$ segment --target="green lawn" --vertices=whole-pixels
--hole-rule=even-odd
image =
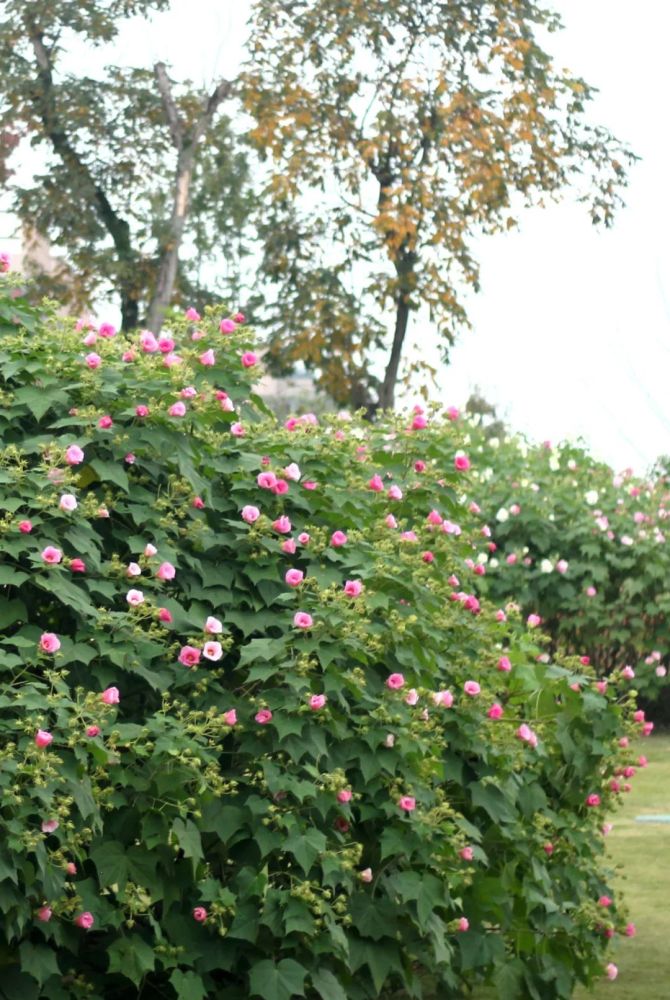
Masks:
[[[633,791],[626,798],[625,806],[612,817],[614,828],[607,841],[613,864],[620,870],[618,883],[625,895],[630,911],[630,919],[636,924],[637,936],[630,939],[620,939],[615,950],[614,960],[619,968],[619,977],[614,983],[604,978],[591,992],[581,988],[573,995],[576,1000],[670,1000],[670,824],[636,822],[634,817],[645,814],[670,814],[670,736],[654,736],[641,741],[637,749],[649,759],[649,767],[639,770],[633,781]],[[484,991],[476,993],[476,1000],[489,1000],[494,994]]]

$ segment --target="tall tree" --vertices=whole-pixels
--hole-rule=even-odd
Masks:
[[[65,70],[68,45],[99,45],[115,39],[122,18],[166,10],[170,0],[1,0],[0,5],[0,57],[3,67],[3,91],[0,95],[0,129],[20,129],[31,137],[32,144],[47,153],[47,167],[26,186],[15,188],[17,210],[25,225],[66,251],[70,271],[61,291],[77,306],[88,305],[99,289],[113,289],[119,294],[123,328],[133,328],[143,321],[158,332],[174,291],[189,212],[194,198],[202,205],[204,200],[197,190],[199,178],[211,172],[211,163],[232,145],[230,119],[221,114],[221,105],[233,95],[233,82],[222,80],[207,94],[188,84],[175,85],[162,62],[151,68],[109,68],[96,79]],[[222,207],[238,199],[246,177],[246,163],[235,157],[238,176],[205,200],[206,209],[221,222]]]
[[[263,314],[270,331],[270,357],[280,371],[302,360],[337,400],[392,407],[411,313],[424,305],[440,331],[446,355],[457,329],[467,323],[462,289],[480,285],[473,238],[516,226],[520,207],[557,198],[565,188],[576,186],[595,223],[611,224],[631,156],[605,129],[588,123],[586,112],[594,90],[582,79],[556,69],[539,38],[562,27],[557,15],[534,0],[257,0],[252,17],[251,50],[245,81],[245,106],[256,119],[252,137],[266,162],[267,180],[261,229],[264,246],[263,269],[275,289]],[[384,351],[386,360],[382,377],[375,376],[375,362]]]

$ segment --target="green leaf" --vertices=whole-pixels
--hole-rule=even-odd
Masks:
[[[0,629],[5,629],[19,620],[25,622],[28,620],[28,613],[24,602],[20,600],[6,600],[0,597]]]
[[[29,578],[28,574],[8,564],[4,564],[0,566],[0,585],[5,586],[5,585],[18,586]]]
[[[346,993],[333,974],[333,973],[326,969],[321,969],[311,975],[312,984],[323,1000],[348,1000]]]
[[[310,828],[305,831],[297,829],[292,832],[283,844],[284,851],[291,853],[300,865],[306,875],[308,874],[318,856],[325,850],[327,842],[325,835],[315,828]]]
[[[23,941],[19,947],[22,970],[30,975],[41,985],[52,975],[61,976],[58,965],[55,951],[50,947],[40,944],[34,944],[29,941]]]
[[[263,960],[252,967],[250,974],[250,987],[251,995],[260,997],[264,1000],[289,1000],[296,995],[304,997],[304,984],[307,971],[293,959],[285,959],[276,964],[269,960]]]
[[[127,473],[120,463],[109,462],[98,459],[91,461],[90,465],[102,482],[110,482],[118,486],[127,493],[129,489],[129,483]]]
[[[200,832],[197,826],[190,820],[183,820],[178,818],[173,822],[172,832],[186,857],[192,859],[194,871],[198,861],[203,858],[203,852]]]
[[[120,973],[138,986],[147,973],[153,971],[155,964],[154,952],[150,945],[136,934],[129,937],[123,937],[113,942],[108,949],[109,962],[108,973]]]
[[[178,1000],[205,1000],[207,993],[205,986],[201,977],[192,971],[184,972],[176,968],[173,972],[170,978],[170,983],[176,991]]]
[[[128,876],[128,865],[127,848],[117,841],[110,841],[104,840],[91,847],[89,855],[96,867],[101,886],[118,885],[121,890],[126,884]]]

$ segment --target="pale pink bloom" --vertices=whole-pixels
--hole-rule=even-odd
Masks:
[[[528,616],[527,621],[528,626],[532,628],[538,626],[541,622],[541,617],[538,615],[533,613]]]
[[[375,492],[380,492],[384,490],[384,485],[381,477],[379,474],[375,474],[369,481],[368,484],[369,489]]]
[[[368,867],[369,868],[364,869],[359,873],[359,877],[361,881],[365,883],[369,883],[373,881],[373,876],[372,869]]]
[[[398,804],[401,809],[407,812],[413,811],[416,807],[416,801],[414,797],[410,796],[402,796],[399,800]]]
[[[158,550],[152,543],[146,543],[144,550],[144,555],[148,558],[152,557],[156,555]]]
[[[460,917],[458,923],[458,932],[467,932],[469,929],[469,920],[465,917]]]
[[[281,549],[284,553],[292,555],[295,554],[297,546],[295,540],[292,538],[288,538],[283,541],[281,545]]]
[[[298,540],[301,545],[308,545],[310,541],[310,536],[308,532],[303,532],[298,535]]]
[[[324,707],[327,701],[326,695],[322,694],[315,694],[310,696],[308,704],[310,708],[315,711],[319,710]]]
[[[53,736],[50,732],[40,729],[36,733],[34,740],[36,746],[40,748],[46,748],[53,742]]]
[[[470,846],[466,846],[459,851],[459,854],[462,859],[466,861],[472,861],[474,856],[473,852],[473,848]]]
[[[292,530],[292,525],[288,515],[283,515],[275,520],[272,524],[273,529],[278,533],[287,534]]]
[[[99,325],[98,331],[99,335],[104,338],[111,338],[115,336],[117,331],[115,327],[109,323],[105,322]]]
[[[164,355],[163,362],[163,366],[170,368],[181,364],[183,359],[177,353],[171,352]]]
[[[493,720],[498,720],[504,715],[502,706],[498,703],[494,703],[488,711],[486,715]]]
[[[85,356],[85,362],[87,366],[91,369],[96,369],[100,366],[102,362],[102,358],[96,352],[91,352]]]
[[[131,589],[127,592],[126,599],[128,604],[134,607],[138,606],[144,602],[144,596],[142,591],[135,589]]]
[[[181,401],[177,401],[171,405],[168,409],[168,415],[175,417],[183,417],[186,413],[186,408],[185,404]]]
[[[232,709],[227,711],[223,713],[223,717],[224,721],[227,725],[233,726],[237,724],[237,717],[236,710]]]
[[[52,546],[48,546],[41,552],[41,557],[44,562],[48,564],[57,564],[61,562],[62,556],[62,552],[57,548]]]
[[[624,932],[625,936],[632,937],[636,935],[636,928],[635,924],[631,922],[626,925]]]
[[[161,563],[156,573],[157,578],[168,581],[174,579],[176,572],[175,567],[170,563],[166,561]]]
[[[207,349],[199,358],[200,363],[205,366],[212,366],[216,364],[216,357],[214,351],[211,349]]]
[[[73,876],[77,874],[77,867],[74,862],[70,862],[66,864],[65,869],[68,875]]]
[[[595,686],[599,694],[605,695],[607,691],[607,680],[600,680],[596,682]]]
[[[129,363],[134,361],[136,357],[134,350],[130,349],[122,353],[122,362]]]
[[[277,481],[276,475],[270,471],[262,472],[257,476],[257,485],[264,489],[272,489],[275,485]]]
[[[396,500],[402,500],[403,496],[402,490],[398,486],[394,484],[389,489],[387,492],[387,496],[391,499]]]
[[[213,616],[208,616],[205,623],[204,631],[210,634],[220,634],[223,630],[222,622]]]
[[[223,319],[220,324],[220,332],[225,334],[229,334],[235,331],[237,324],[231,319]]]
[[[240,437],[245,436],[245,430],[243,426],[240,422],[236,422],[231,424],[230,431],[232,435],[236,437]]]
[[[498,622],[506,622],[507,618],[506,613],[502,609],[498,609],[500,610],[496,611],[495,617]]]
[[[260,709],[256,714],[254,718],[256,722],[262,725],[269,723],[272,719],[272,712],[268,709]]]
[[[409,706],[414,706],[418,703],[419,699],[419,695],[417,689],[411,688],[405,696],[405,701]]]
[[[510,565],[514,565],[517,561],[518,556],[514,553],[511,553],[506,556],[506,563]]]
[[[203,647],[203,656],[212,661],[217,661],[221,659],[223,652],[221,643],[217,641],[206,641]]]
[[[106,689],[100,696],[104,704],[111,705],[115,705],[119,703],[120,699],[120,694],[118,688],[113,686]]]
[[[347,543],[348,539],[346,534],[343,531],[337,530],[331,534],[330,544],[334,547],[342,547]]]
[[[396,518],[392,514],[388,514],[385,519],[385,523],[388,528],[394,529],[398,527]]]
[[[568,563],[565,559],[561,559],[557,561],[555,567],[556,571],[561,574],[565,574],[568,569]]]
[[[506,655],[499,658],[497,666],[499,670],[503,672],[507,672],[511,671],[512,667],[510,659]]]
[[[74,921],[75,925],[85,930],[89,930],[94,924],[94,917],[89,911],[85,911],[75,917]]]
[[[289,586],[296,587],[300,585],[304,578],[304,572],[298,569],[293,568],[286,571],[285,577],[285,581]]]
[[[618,975],[618,968],[615,964],[610,962],[606,967],[605,972],[607,977],[610,981],[614,981]]]
[[[585,592],[588,597],[595,597],[597,593],[596,588],[592,586],[588,586]]]
[[[293,623],[295,627],[303,629],[311,628],[313,624],[312,616],[305,612],[298,611],[294,616]]]
[[[357,580],[346,580],[344,587],[344,592],[347,596],[356,597],[360,596],[364,588],[362,582]]]
[[[249,368],[255,366],[258,361],[257,355],[253,352],[249,351],[242,354],[241,359],[242,364],[245,368]]]
[[[442,690],[440,691],[434,692],[432,696],[434,704],[439,707],[451,708],[454,700],[453,694],[448,690]]]
[[[439,512],[434,509],[427,515],[427,520],[429,524],[438,526],[442,524],[443,519]]]
[[[606,895],[602,895],[598,898],[597,905],[598,905],[604,908],[609,908],[613,902],[612,898]]]
[[[51,654],[57,652],[61,647],[61,643],[59,637],[54,633],[50,632],[46,632],[41,635],[39,642],[40,648],[45,652]]]
[[[393,673],[386,679],[386,685],[389,689],[394,690],[400,689],[404,686],[405,682],[404,676],[400,673]]]
[[[37,918],[42,922],[47,922],[51,920],[53,910],[48,906],[42,906],[37,912]]]
[[[179,662],[188,667],[194,667],[199,664],[201,656],[201,652],[198,648],[188,645],[186,645],[181,648],[178,658]]]
[[[337,792],[337,800],[341,803],[345,804],[351,801],[353,793],[348,789],[343,789]]]
[[[455,574],[451,574],[447,581],[451,587],[456,587],[460,586],[460,580]]]
[[[126,463],[131,465],[135,463],[136,461],[136,457],[133,453],[129,453],[125,456],[124,460]]]
[[[473,697],[477,696],[480,693],[481,689],[480,685],[474,681],[466,681],[464,685],[464,692],[470,696]]]
[[[80,464],[84,459],[84,452],[77,444],[72,444],[66,449],[65,456],[67,464],[72,465]]]
[[[655,667],[655,674],[659,677],[665,677],[667,673],[667,669],[664,665],[660,665]]]
[[[140,565],[134,562],[128,564],[126,573],[128,577],[140,576],[142,571]]]
[[[393,748],[395,743],[395,737],[393,733],[388,733],[384,740],[384,746],[388,748]]]
[[[49,834],[53,832],[59,828],[59,820],[55,819],[44,820],[41,825],[41,829],[43,833]]]
[[[201,319],[200,315],[194,307],[189,307],[185,312],[185,318],[190,321],[197,322]]]
[[[635,671],[629,666],[624,666],[621,672],[622,677],[628,680],[631,680],[635,678]]]
[[[286,478],[292,481],[299,482],[301,475],[301,471],[299,467],[296,463],[290,463],[283,471]]]
[[[260,516],[260,510],[256,507],[251,505],[247,505],[241,510],[242,518],[249,524],[253,524]]]
[[[400,541],[416,542],[418,541],[418,537],[414,531],[411,530],[407,531],[401,532],[400,537]]]
[[[224,412],[233,412],[235,408],[234,404],[231,398],[227,397],[220,400],[220,404],[221,408]]]
[[[186,399],[194,399],[197,395],[197,389],[193,386],[185,386],[180,392],[181,398]]]
[[[466,471],[470,469],[470,461],[468,457],[464,454],[456,454],[454,461],[454,466],[456,470],[461,471]]]

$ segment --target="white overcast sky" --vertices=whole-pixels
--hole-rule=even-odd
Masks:
[[[525,212],[518,232],[482,240],[477,251],[482,264],[482,293],[471,302],[472,331],[461,336],[439,378],[439,396],[446,404],[463,404],[476,385],[514,427],[542,440],[583,437],[594,453],[619,468],[631,465],[641,473],[660,453],[670,453],[670,408],[668,385],[670,370],[670,199],[668,195],[670,148],[667,109],[669,81],[667,46],[670,35],[670,2],[659,0],[553,0],[567,29],[550,40],[558,61],[601,89],[590,116],[628,142],[643,161],[633,168],[624,208],[611,231],[594,231],[585,208],[567,200],[558,206]],[[242,53],[249,0],[173,0],[170,12],[124,29],[114,61],[144,64],[160,58],[172,64],[175,74],[208,84],[219,75],[234,74]],[[411,337],[417,351],[436,361],[435,337],[428,323],[415,319]],[[81,53],[80,67],[93,72],[101,52]]]

